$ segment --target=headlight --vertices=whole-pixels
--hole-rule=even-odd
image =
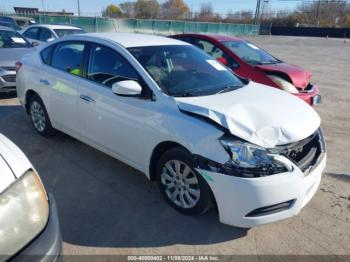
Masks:
[[[29,170],[20,178],[0,194],[0,254],[10,256],[15,254],[40,233],[46,225],[49,214],[49,209],[47,195],[39,177],[34,171]]]
[[[269,78],[276,84],[285,91],[294,94],[299,92],[295,86],[289,82],[282,78],[274,75],[268,75]]]
[[[281,162],[276,159],[280,155],[275,155],[270,152],[266,149],[249,143],[237,140],[227,137],[223,137],[220,141],[230,156],[230,160],[224,165],[231,170],[230,174],[237,176],[250,178],[253,177],[259,177],[271,175],[288,171],[285,165]]]

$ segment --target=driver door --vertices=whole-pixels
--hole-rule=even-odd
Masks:
[[[128,97],[115,95],[112,91],[112,85],[118,81],[127,80],[131,80],[140,81],[139,76],[126,59],[114,50],[108,47],[97,44],[92,44],[89,52],[85,78],[83,78],[80,87],[80,97],[78,105],[81,124],[81,134],[86,141],[105,152],[115,156],[120,159],[127,162],[135,167],[139,167],[144,160],[143,150],[144,140],[143,130],[144,125],[146,108],[149,106],[150,101],[139,97]]]

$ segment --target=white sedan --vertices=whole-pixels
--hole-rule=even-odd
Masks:
[[[57,129],[78,139],[120,160],[141,171],[151,180],[156,180],[165,199],[177,210],[190,215],[201,214],[213,207],[218,209],[220,221],[226,224],[243,227],[250,227],[280,220],[296,215],[317,191],[326,162],[326,152],[319,117],[312,107],[289,94],[236,76],[228,69],[197,48],[175,39],[137,34],[107,33],[73,35],[53,42],[33,54],[23,57],[17,80],[17,92],[21,103],[29,114],[35,130],[43,136],[49,136]]]
[[[10,260],[21,260],[30,256],[35,257],[35,261],[56,261],[60,254],[62,243],[55,201],[52,195],[47,194],[39,176],[30,162],[20,149],[12,142],[0,133],[0,261]]]
[[[29,40],[32,44],[37,45],[43,43],[50,42],[54,40],[62,37],[66,35],[77,34],[85,33],[85,31],[81,28],[75,26],[58,24],[35,24],[28,27],[27,27],[21,31],[21,34]]]

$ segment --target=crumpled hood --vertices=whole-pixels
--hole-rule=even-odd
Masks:
[[[255,66],[258,68],[266,72],[280,72],[285,74],[289,76],[289,77],[292,81],[293,85],[299,88],[305,89],[309,83],[311,78],[311,72],[297,66],[292,65],[284,63],[279,63],[275,64],[271,64],[261,65]]]
[[[179,108],[183,111],[206,117],[227,129],[233,135],[257,145],[267,148],[272,148],[278,145],[283,145],[299,141],[313,134],[320,127],[320,118],[313,108],[300,99],[286,92],[259,84],[251,81],[247,86],[233,91],[209,96],[193,97],[176,97],[175,99]]]
[[[0,67],[15,67],[15,63],[21,59],[23,55],[33,52],[36,49],[34,48],[0,48],[0,55],[1,59],[0,63]]]

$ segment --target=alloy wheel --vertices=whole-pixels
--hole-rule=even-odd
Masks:
[[[177,160],[171,160],[166,162],[162,168],[161,178],[161,182],[165,188],[165,192],[170,201],[176,205],[182,208],[187,209],[193,208],[198,202],[200,198],[200,193],[199,182],[196,176],[190,167],[185,163],[181,161]]]
[[[40,132],[42,132],[45,130],[46,124],[46,118],[44,110],[42,106],[37,101],[33,101],[31,104],[30,111],[31,118],[35,128]]]

